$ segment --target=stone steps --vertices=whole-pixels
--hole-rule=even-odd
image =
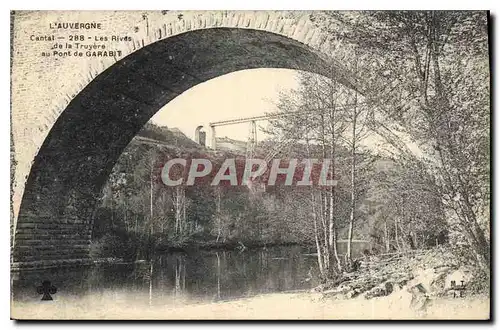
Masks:
[[[40,261],[36,261],[16,262],[11,263],[11,271],[28,270],[34,270],[65,267],[77,267],[87,265],[89,265],[93,263],[90,258],[86,257],[87,258],[64,259],[44,260]]]
[[[72,240],[70,239],[91,240],[91,233],[79,233],[81,232],[73,233],[69,231],[67,232],[57,232],[49,233],[51,232],[39,233],[40,232],[32,233],[22,232],[16,234],[16,241],[21,242],[19,241],[36,240]]]
[[[80,259],[84,259],[89,258],[88,248],[83,250],[63,250],[41,251],[37,250],[36,252],[32,251],[24,251],[16,250],[16,253],[14,255],[14,262],[32,262],[36,261],[59,260]]]
[[[90,229],[90,223],[52,223],[54,222],[48,223],[41,223],[31,222],[27,223],[21,222],[16,225],[16,232],[25,229],[46,229],[50,230],[57,229],[69,229],[74,231],[78,229]]]

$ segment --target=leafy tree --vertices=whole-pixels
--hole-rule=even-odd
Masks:
[[[399,156],[403,162],[425,163],[425,171],[432,174],[446,210],[447,217],[463,234],[478,265],[485,271],[489,270],[490,262],[488,228],[490,181],[489,129],[490,125],[488,35],[487,12],[430,11],[394,12],[361,12],[321,13],[312,15],[318,25],[330,32],[333,38],[344,40],[361,54],[372,55],[372,67],[363,73],[364,82],[363,89],[369,103],[385,118],[394,122],[418,144],[424,153],[423,160],[407,149],[404,144],[392,134],[386,132],[386,137],[399,151]],[[379,122],[373,125],[383,125]]]

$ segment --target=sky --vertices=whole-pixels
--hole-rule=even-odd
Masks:
[[[177,97],[161,109],[157,113],[151,120],[155,124],[179,129],[189,138],[194,139],[194,133],[197,126],[204,125],[208,140],[209,136],[208,123],[223,120],[256,116],[275,111],[280,92],[285,92],[298,87],[298,75],[299,71],[286,69],[253,69],[239,71],[224,75],[195,86]],[[250,128],[250,122],[235,125],[216,127],[217,137],[227,137],[243,141],[247,140]],[[258,129],[258,140],[264,139],[265,135]],[[265,126],[266,122],[258,122],[257,126]]]
[[[208,123],[225,120],[263,115],[270,112],[277,111],[276,104],[278,102],[280,93],[290,91],[299,87],[299,71],[286,69],[249,69],[235,72],[221,76],[195,86],[178,96],[157,112],[151,119],[153,123],[171,128],[178,128],[188,137],[194,140],[195,128],[202,124],[207,134],[207,142],[210,146],[211,137]],[[250,122],[232,125],[216,127],[216,137],[226,137],[242,141],[247,141],[250,131]],[[386,144],[383,139],[375,134],[370,134],[360,143],[369,149],[381,151]],[[407,145],[413,153],[421,156],[421,152],[416,144],[409,141],[408,137],[403,134],[394,131]],[[257,126],[257,141],[263,141],[267,136],[260,128],[267,125],[267,121],[258,121]]]

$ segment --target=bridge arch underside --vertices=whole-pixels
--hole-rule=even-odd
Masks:
[[[127,56],[104,71],[83,89],[69,104],[56,121],[35,158],[26,186],[15,230],[13,253],[13,268],[45,268],[88,263],[93,217],[99,195],[115,163],[124,149],[141,128],[158,110],[183,92],[200,83],[234,71],[256,68],[287,68],[319,73],[331,70],[331,65],[325,57],[308,46],[292,39],[268,32],[248,29],[215,28],[189,32],[158,41]],[[338,77],[345,76],[339,70]]]

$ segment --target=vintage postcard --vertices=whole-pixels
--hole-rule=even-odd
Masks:
[[[491,236],[490,231],[490,102],[489,11],[157,11],[11,11],[11,318],[18,320],[101,320],[258,319],[357,320],[490,319]]]

